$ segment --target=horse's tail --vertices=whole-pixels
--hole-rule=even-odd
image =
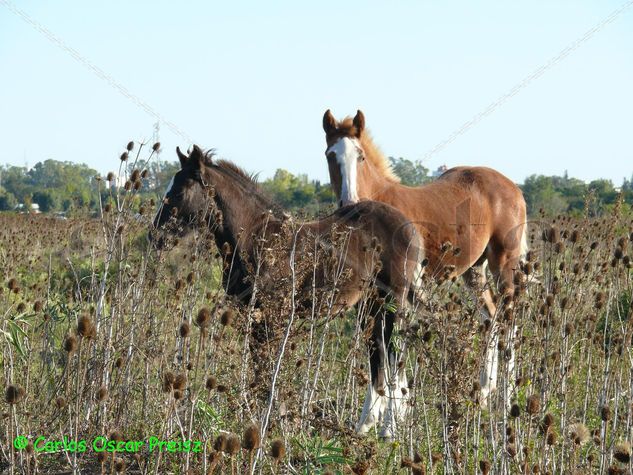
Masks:
[[[425,269],[425,265],[422,259],[419,259],[414,272],[407,296],[407,302],[410,308],[414,309],[418,307],[425,299],[425,295],[423,287],[423,277]]]
[[[521,263],[525,263],[526,261],[526,257],[529,250],[527,239],[527,222],[524,226],[523,231],[521,237],[519,253],[519,258]]]
[[[522,234],[520,243],[519,256],[519,265],[522,270],[527,263],[527,256],[529,249],[527,238],[527,224],[525,224]],[[537,275],[531,274],[527,280],[527,283],[531,285],[535,284],[539,284],[542,282]]]

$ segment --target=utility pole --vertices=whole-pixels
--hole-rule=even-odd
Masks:
[[[153,176],[153,189],[157,188],[158,184],[158,176],[161,170],[161,164],[160,157],[161,151],[160,149],[156,152],[156,166],[155,168],[156,172]],[[152,147],[156,143],[160,142],[160,122],[158,121],[154,123],[153,128]]]
[[[160,123],[158,120],[155,124],[154,122],[153,131],[153,136],[152,141],[153,139],[152,145],[156,143],[160,142]],[[160,171],[160,158],[161,150],[159,149],[156,153],[157,162],[158,166],[158,171]]]

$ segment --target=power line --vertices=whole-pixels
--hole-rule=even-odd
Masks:
[[[31,17],[8,0],[0,0],[0,4],[2,4],[10,11],[19,17],[25,22],[30,25],[54,45],[66,52],[77,62],[84,66],[100,79],[105,82],[122,95],[134,103],[148,114],[164,124],[174,133],[183,139],[188,143],[194,143],[190,136],[183,131],[172,122],[168,120],[146,102],[131,92],[122,84],[109,74],[93,63],[69,45],[62,39]]]

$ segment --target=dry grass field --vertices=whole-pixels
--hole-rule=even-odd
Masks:
[[[409,382],[409,413],[394,441],[381,441],[375,432],[361,437],[354,433],[369,378],[363,308],[338,314],[327,309],[328,291],[314,297],[313,311],[298,310],[290,277],[269,290],[260,307],[240,306],[224,295],[221,283],[222,262],[207,235],[191,235],[158,256],[146,242],[156,204],[133,201],[134,187],[119,190],[97,219],[59,219],[43,216],[0,214],[0,328],[3,390],[0,471],[13,473],[250,473],[440,474],[445,473],[631,473],[631,442],[633,438],[632,284],[633,222],[618,206],[602,217],[536,219],[529,227],[530,254],[516,282],[513,306],[499,311],[500,333],[499,389],[483,408],[479,401],[479,374],[491,322],[480,322],[480,303],[460,281],[424,281],[424,300],[405,319],[395,338],[406,347],[405,365]],[[298,272],[309,270],[316,255],[297,259]],[[507,362],[511,352],[517,357],[515,375],[508,372]],[[21,435],[27,438],[24,448],[14,446]],[[278,244],[262,242],[264,252]],[[505,387],[513,388],[507,401]]]

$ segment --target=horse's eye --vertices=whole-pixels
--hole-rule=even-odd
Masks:
[[[361,162],[365,160],[365,158],[364,154],[362,150],[358,150],[358,156],[357,158],[359,162]]]
[[[326,156],[328,160],[335,160],[336,158],[336,153],[334,152],[329,152],[331,153],[327,153]]]

